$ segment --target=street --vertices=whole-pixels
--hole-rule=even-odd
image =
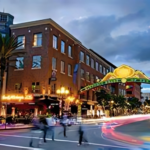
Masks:
[[[102,150],[110,148],[110,147],[116,150],[123,149],[121,150],[125,150],[127,148],[123,148],[127,146],[122,146],[122,144],[118,142],[119,143],[114,143],[113,141],[106,139],[104,139],[101,135],[101,126],[95,125],[84,125],[87,139],[88,139],[89,145],[83,145],[79,147],[77,146],[78,142],[78,125],[74,126],[68,127],[67,134],[67,138],[64,138],[62,134],[60,135],[57,134],[62,130],[61,127],[56,127],[55,130],[55,141],[51,141],[51,139],[50,135],[47,135],[47,143],[42,144],[40,147],[43,149],[48,150],[48,149],[55,150],[64,150],[68,149],[75,150],[79,149],[96,150]],[[12,150],[19,149],[17,150],[24,149],[35,149],[33,148],[29,148],[30,134],[30,130],[26,129],[21,129],[23,130],[13,130],[1,131],[0,136],[0,149],[5,150]],[[38,140],[39,135],[35,133],[34,138],[34,147],[37,147]]]

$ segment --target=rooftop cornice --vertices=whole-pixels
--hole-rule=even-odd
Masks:
[[[49,19],[39,20],[35,21],[27,22],[16,24],[11,25],[10,28],[12,29],[16,29],[28,27],[37,26],[37,25],[50,24],[54,26],[55,28],[59,30],[64,34],[70,38],[74,41],[78,43],[82,43],[81,42],[68,32],[59,25],[54,21],[50,18]]]

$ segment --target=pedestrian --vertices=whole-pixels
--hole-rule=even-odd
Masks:
[[[85,142],[83,143],[88,144],[88,142],[85,136],[85,133],[82,125],[79,126],[79,132],[78,130],[79,134],[79,141],[78,146],[82,145],[82,142]]]
[[[56,119],[55,121],[56,118],[55,117],[57,116],[53,115],[52,117],[50,116],[46,118],[47,123],[49,128],[48,129],[48,133],[49,131],[52,135],[52,141],[54,141],[54,132],[55,128],[54,128],[56,124]]]
[[[46,142],[46,138],[48,126],[47,124],[46,117],[42,117],[40,120],[40,128],[43,132],[43,135],[41,134],[39,138],[39,145],[42,144],[42,141],[40,140],[42,136],[43,136],[43,140],[45,144]]]
[[[33,136],[36,132],[37,134],[39,130],[40,131],[40,125],[39,118],[38,117],[34,117],[32,120],[32,123],[33,127],[31,129],[31,139],[29,143],[29,146],[32,147],[33,147]],[[42,132],[40,132],[40,133],[41,133]]]
[[[61,124],[63,128],[63,131],[62,130],[59,134],[63,133],[62,132],[64,133],[64,137],[67,137],[66,134],[67,123],[68,119],[66,114],[64,114],[61,120]]]

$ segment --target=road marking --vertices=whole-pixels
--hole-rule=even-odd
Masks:
[[[21,146],[14,145],[4,144],[0,144],[0,146],[9,147],[14,148],[18,148],[32,150],[43,150],[45,149],[38,148],[34,148]]]
[[[121,148],[129,148],[127,147],[118,146],[116,145],[117,146],[113,145],[99,144],[97,144],[99,143],[88,143],[89,145],[98,146],[110,147]],[[1,134],[0,135],[5,136],[11,137],[22,138],[28,138],[26,139],[32,138],[27,136],[11,135],[7,135]],[[62,142],[76,143],[78,143],[78,141],[64,140],[59,139],[55,139],[55,141]],[[39,137],[31,137],[34,139],[39,139]],[[51,139],[47,138],[47,140],[51,141]]]
[[[98,127],[96,128],[85,129],[83,130],[88,130],[99,129]],[[76,130],[67,130],[67,132],[78,131]]]

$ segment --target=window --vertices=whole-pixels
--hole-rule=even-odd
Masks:
[[[99,71],[98,65],[99,65],[97,61],[96,63],[96,70]]]
[[[56,84],[53,84],[51,87],[51,94],[56,94]]]
[[[85,78],[84,73],[85,73],[83,69],[81,69],[81,78],[84,79]]]
[[[107,69],[107,73],[109,73],[109,69]]]
[[[94,81],[94,75],[91,74],[91,78],[89,79],[91,79],[91,83],[95,82]]]
[[[72,67],[69,63],[68,65],[68,76],[71,76],[72,74]]]
[[[15,92],[18,93],[20,93],[21,88],[22,84],[20,83],[16,83],[14,89],[15,87]]]
[[[132,94],[132,91],[127,91],[126,94]]]
[[[32,68],[41,68],[41,56],[33,56],[32,64]]]
[[[63,41],[61,41],[61,53],[65,53],[65,42]]]
[[[17,42],[23,44],[21,46],[16,49],[21,49],[25,48],[25,36],[18,36],[17,38]]]
[[[35,93],[40,93],[40,82],[32,82],[32,92]]]
[[[80,55],[80,61],[83,62],[84,62],[84,54],[81,50]]]
[[[112,72],[115,70],[113,69],[115,68],[111,67]]]
[[[7,15],[0,15],[0,21],[6,22],[7,20]]]
[[[72,54],[72,47],[70,46],[68,46],[68,55],[69,57],[73,57]]]
[[[90,81],[90,76],[89,72],[86,72],[86,80],[89,81]]]
[[[94,70],[94,61],[91,57],[91,66]]]
[[[58,43],[57,45],[58,40],[57,36],[53,35],[53,48],[57,49],[58,47]]]
[[[52,60],[52,69],[55,70],[56,70],[56,58],[53,57]]]
[[[86,56],[86,64],[89,65],[90,65],[90,58],[87,54]]]
[[[24,57],[17,57],[16,60],[17,60],[16,63],[16,68],[19,69],[24,69]]]
[[[103,67],[103,73],[105,76],[106,72],[105,67]]]
[[[101,68],[99,69],[101,74],[102,72],[102,65],[98,66]]]
[[[61,61],[61,73],[65,73],[65,62],[63,61]]]
[[[34,34],[34,41],[33,46],[42,46],[42,33],[37,33],[39,34]]]

